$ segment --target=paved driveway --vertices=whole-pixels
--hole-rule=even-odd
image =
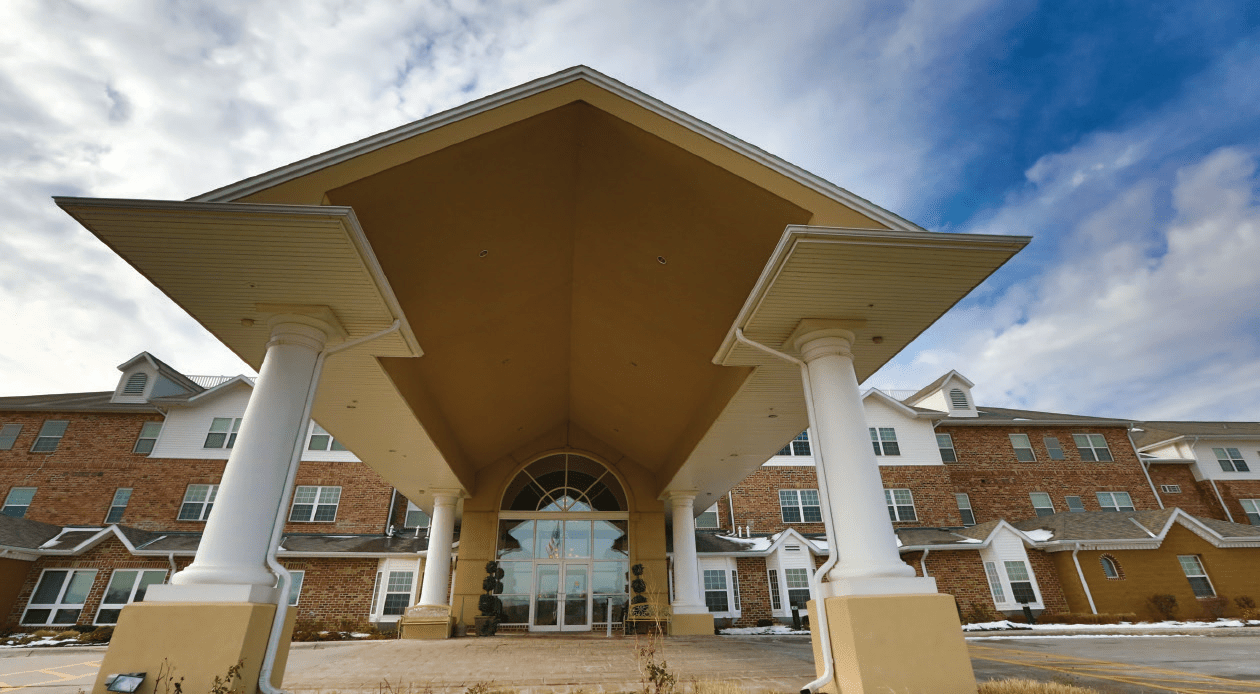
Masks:
[[[105,647],[79,648],[67,649],[34,648],[28,649],[0,649],[0,693],[22,690],[44,694],[74,694],[81,690],[88,690],[94,682]]]

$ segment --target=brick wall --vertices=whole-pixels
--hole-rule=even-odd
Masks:
[[[1225,481],[1217,480],[1217,486],[1229,509],[1233,516],[1234,522],[1245,524],[1249,523],[1248,517],[1240,502],[1241,499],[1260,499],[1260,480],[1237,480]],[[1204,486],[1210,484],[1205,481]]]
[[[772,606],[770,600],[767,569],[765,559],[760,557],[743,557],[735,559],[740,582],[741,618],[735,622],[734,627],[754,627],[759,619],[772,619]]]
[[[1179,485],[1182,491],[1178,494],[1159,493],[1166,507],[1178,507],[1192,515],[1223,520],[1227,519],[1208,481],[1195,481],[1192,465],[1151,465],[1149,469],[1152,481],[1158,487],[1162,485]]]
[[[1050,493],[1056,511],[1067,511],[1065,495],[1079,495],[1087,511],[1101,510],[1094,493],[1102,491],[1124,491],[1130,494],[1136,509],[1145,510],[1159,508],[1123,427],[1100,428],[1088,427],[950,426],[944,421],[937,430],[951,433],[959,462],[946,465],[954,485],[954,491],[968,493],[978,523],[996,519],[1019,520],[1036,516],[1029,497],[1030,492]],[[1114,462],[1083,462],[1072,440],[1072,433],[1097,433],[1106,438]],[[1037,458],[1036,462],[1017,462],[1009,437],[1013,433],[1028,434]],[[1065,454],[1065,460],[1051,462],[1043,442],[1045,436],[1057,436]]]
[[[994,606],[979,552],[972,550],[930,551],[926,562],[929,574],[936,579],[938,591],[953,596],[961,612],[965,614],[971,607],[977,603],[993,611]],[[901,555],[902,559],[914,567],[917,575],[922,576],[922,552],[909,552]]]
[[[366,626],[370,614],[372,593],[379,560],[372,558],[312,558],[288,560],[282,562],[287,569],[305,571],[304,581],[297,605],[293,608],[297,614],[297,619],[324,623],[332,627],[341,627],[343,621],[350,622],[346,625],[358,629]]]

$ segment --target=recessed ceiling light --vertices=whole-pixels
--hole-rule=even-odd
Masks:
[[[484,249],[479,252],[478,257],[483,258],[487,256],[489,252],[487,249]]]
[[[662,264],[663,265],[667,263],[666,259],[662,256],[658,256],[657,259],[658,263]]]

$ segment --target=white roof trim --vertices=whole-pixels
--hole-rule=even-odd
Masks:
[[[938,419],[948,416],[944,413],[936,412],[920,412],[885,393],[877,388],[871,388],[861,397],[864,401],[867,397],[877,396],[889,405],[901,412],[912,418],[921,419]]]

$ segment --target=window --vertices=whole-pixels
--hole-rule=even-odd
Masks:
[[[1096,494],[1101,510],[1114,512],[1125,511],[1135,511],[1130,495],[1126,492],[1098,492]]]
[[[41,576],[21,620],[21,624],[32,626],[55,625],[73,625],[77,622],[84,603],[94,581],[96,570],[46,569]]]
[[[779,451],[777,455],[788,456],[807,456],[811,455],[810,443],[808,429],[797,435],[792,442]]]
[[[1118,580],[1122,578],[1118,565],[1114,558],[1108,555],[1104,555],[1100,557],[1100,561],[1105,577],[1108,579]]]
[[[786,523],[817,522],[822,521],[818,494],[817,490],[779,490],[782,520]]]
[[[738,612],[741,608],[738,573],[736,569],[731,569],[731,578],[733,602],[733,609]]]
[[[1033,507],[1037,517],[1047,516],[1055,513],[1051,498],[1049,494],[1040,492],[1033,492],[1029,495]]]
[[[1004,561],[1014,601],[1020,604],[1035,603],[1037,599],[1027,568],[1024,561]]]
[[[161,422],[146,422],[142,426],[139,436],[133,448],[133,453],[142,454],[149,454],[152,452],[163,425]]]
[[[167,570],[115,570],[107,587],[95,619],[95,624],[102,625],[116,624],[122,608],[131,603],[143,601],[148,587],[155,584],[162,584],[166,579]]]
[[[407,511],[404,520],[404,528],[428,528],[430,519],[428,515],[414,503],[408,501]]]
[[[390,616],[403,615],[410,602],[414,571],[390,571],[386,585],[381,615]]]
[[[1201,562],[1200,558],[1196,555],[1180,555],[1178,560],[1185,575],[1190,583],[1196,598],[1211,598],[1216,596],[1215,592]]]
[[[768,583],[772,610],[776,611],[782,609],[780,587],[778,579],[778,571],[775,569],[768,569]]]
[[[695,528],[702,529],[715,529],[719,527],[718,518],[718,509],[717,504],[715,504],[695,518]]]
[[[709,612],[729,612],[726,574],[725,570],[717,570],[706,569],[703,571],[704,599]]]
[[[984,562],[984,567],[989,584],[995,603],[1002,603],[1006,602],[1004,591],[1001,579],[998,573],[994,562]]]
[[[203,521],[208,518],[216,496],[219,484],[193,484],[188,486],[176,520]]]
[[[784,570],[788,593],[789,608],[796,606],[802,611],[806,609],[806,604],[811,598],[809,587],[809,581],[808,570],[803,568],[789,568]]]
[[[1065,460],[1065,455],[1057,437],[1044,437],[1043,442],[1047,450],[1047,453],[1050,460]]]
[[[1014,449],[1015,455],[1017,460],[1023,462],[1035,462],[1036,458],[1028,436],[1024,434],[1010,434],[1009,439]]]
[[[338,486],[298,486],[295,491],[293,505],[289,519],[292,522],[331,522],[335,520],[342,488]]]
[[[343,451],[348,450],[340,442],[336,440],[325,430],[319,425],[312,421],[311,426],[311,433],[308,443],[308,450],[319,451]]]
[[[1241,499],[1241,504],[1251,525],[1260,525],[1260,499]]]
[[[1249,467],[1243,459],[1240,451],[1236,448],[1212,448],[1223,471],[1228,471],[1245,472],[1249,471]]]
[[[968,526],[976,525],[974,514],[970,502],[968,493],[955,493],[957,505],[959,510],[963,525]]]
[[[1073,434],[1073,439],[1082,461],[1111,462],[1113,459],[1104,437],[1098,434]]]
[[[908,489],[884,489],[885,497],[890,519],[895,522],[917,521],[917,517],[915,512],[912,492]]]
[[[1178,494],[1182,493],[1180,485],[1174,485],[1161,485],[1160,488],[1161,493],[1172,494]]]
[[[900,454],[894,428],[884,428],[869,428],[869,431],[875,455],[896,456]]]
[[[132,492],[132,488],[118,488],[111,501],[111,504],[106,516],[105,523],[110,524],[115,524],[121,522]]]
[[[305,570],[290,570],[291,582],[288,598],[288,605],[293,606],[298,604],[301,591],[304,581]]]
[[[955,388],[950,390],[950,399],[952,409],[959,410],[963,410],[968,409],[969,405],[966,395],[961,389]]]
[[[21,424],[5,424],[0,427],[0,450],[11,450],[23,427]]]
[[[212,421],[210,428],[202,448],[212,449],[233,448],[241,422],[241,418],[221,418],[215,417]]]
[[[957,457],[952,440],[952,436],[947,433],[943,434],[936,434],[936,438],[941,458],[943,462],[948,463],[957,462]]]
[[[1066,496],[1065,499],[1069,512],[1084,512],[1085,510],[1082,500],[1080,496]]]
[[[14,487],[10,489],[3,506],[0,510],[0,514],[13,517],[20,518],[24,517],[27,510],[31,504],[37,488],[33,487]]]
[[[43,423],[30,452],[52,452],[56,450],[68,426],[68,421],[62,420],[48,420]]]
[[[148,374],[143,372],[139,372],[130,376],[123,389],[122,395],[142,395],[148,380]]]

